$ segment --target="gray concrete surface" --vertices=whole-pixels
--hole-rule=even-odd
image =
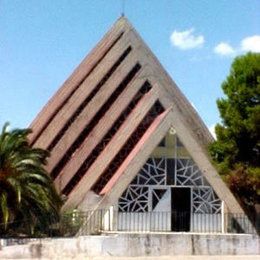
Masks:
[[[193,256],[168,256],[148,257],[86,257],[83,255],[79,255],[72,258],[64,258],[60,257],[54,258],[32,258],[30,259],[53,260],[66,260],[73,259],[78,260],[82,259],[87,260],[259,260],[260,256],[259,255],[255,255],[247,256],[249,255],[233,256],[207,256],[203,255]],[[1,258],[1,260],[5,260],[9,259],[10,260],[10,258]],[[24,260],[29,258],[19,258],[19,260]],[[14,258],[12,259],[16,259],[18,258]]]
[[[228,234],[224,235],[202,234],[173,234],[121,234],[93,236],[85,236],[74,238],[44,239],[33,241],[24,245],[3,246],[0,250],[0,259],[92,259],[161,259],[253,259],[260,259],[259,255],[260,251],[259,237],[255,235],[234,235]],[[233,257],[238,254],[238,258]],[[229,255],[229,257],[224,256]]]

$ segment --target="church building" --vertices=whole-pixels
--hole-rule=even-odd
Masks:
[[[226,229],[225,213],[240,214],[244,212],[213,166],[207,152],[207,146],[213,139],[207,128],[195,110],[130,23],[125,17],[121,17],[91,52],[87,56],[54,95],[31,124],[32,132],[30,139],[32,146],[48,149],[51,153],[46,169],[53,179],[58,192],[66,198],[63,211],[74,209],[85,211],[109,210],[114,212],[110,216],[115,230],[130,231],[137,228],[143,231],[199,231],[205,227],[209,231],[222,232]],[[105,223],[106,214],[102,215]]]

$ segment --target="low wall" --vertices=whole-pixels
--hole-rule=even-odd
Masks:
[[[85,236],[74,238],[42,239],[24,245],[2,246],[0,250],[0,259],[5,258],[19,259],[20,258],[37,258],[41,257],[49,259],[57,258],[61,259],[66,257],[72,258],[81,255],[86,257],[109,256],[123,256],[127,257],[148,256],[163,256],[186,255],[255,255],[260,254],[259,242],[259,237],[255,235],[235,234],[215,234],[182,234],[171,233],[167,234],[114,234],[95,236]],[[4,239],[0,242],[3,245]]]

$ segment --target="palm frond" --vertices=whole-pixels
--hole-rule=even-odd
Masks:
[[[7,132],[8,123],[3,126],[0,136],[0,219],[4,224],[7,229],[8,227],[8,222],[12,216],[13,222],[15,227],[24,221],[27,223],[28,229],[33,230],[36,225],[40,227],[48,227],[48,225],[54,221],[59,219],[59,211],[62,203],[50,177],[47,173],[44,167],[50,154],[49,152],[39,148],[34,148],[30,147],[27,137],[31,130],[29,129],[15,129]]]
[[[3,219],[3,222],[5,226],[6,229],[7,225],[9,218],[9,210],[7,202],[7,194],[5,193],[3,193],[0,195],[1,211]]]

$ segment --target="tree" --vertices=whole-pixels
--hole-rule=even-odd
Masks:
[[[217,100],[217,105],[223,122],[215,127],[217,139],[210,147],[210,153],[212,157],[218,165],[221,173],[226,175],[226,178],[231,188],[242,200],[248,206],[259,202],[260,188],[260,106],[260,54],[247,53],[246,55],[237,57],[234,61],[231,67],[230,73],[226,80],[222,83],[222,88],[226,97]],[[251,199],[248,201],[249,196]]]
[[[16,129],[11,131],[7,131],[8,124],[5,124],[0,135],[0,224],[0,233],[21,232],[25,232],[37,230],[41,231],[45,230],[52,223],[56,222],[59,218],[59,212],[61,205],[61,200],[55,189],[51,179],[44,168],[46,160],[49,155],[47,151],[40,149],[30,147],[27,137],[31,130],[29,129]]]

